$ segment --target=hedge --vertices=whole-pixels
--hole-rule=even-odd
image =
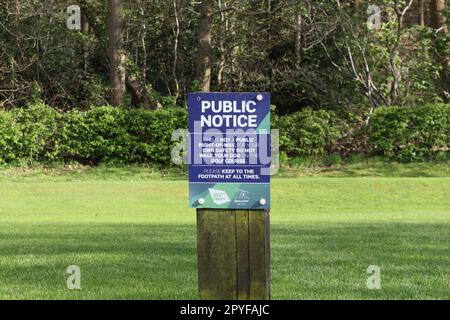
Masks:
[[[171,137],[173,131],[180,128],[187,128],[187,111],[182,108],[171,108],[159,110],[129,109],[110,107],[96,107],[84,112],[75,110],[63,113],[43,104],[37,104],[26,108],[0,112],[0,163],[13,163],[21,160],[30,163],[69,162],[75,161],[85,164],[96,165],[102,163],[156,163],[170,166],[170,155],[173,144]],[[383,155],[388,158],[407,162],[448,158],[450,138],[450,104],[433,104],[414,108],[402,107],[384,107],[377,109],[370,121],[369,125],[361,130],[352,130],[359,135],[365,135],[364,140],[368,141],[365,153]],[[272,128],[280,130],[280,151],[291,157],[303,156],[324,157],[338,150],[340,137],[348,135],[338,123],[342,123],[332,112],[307,110],[280,117],[273,115]]]
[[[438,103],[414,107],[379,107],[372,116],[367,127],[362,121],[358,127],[349,128],[345,121],[336,117],[332,112],[305,110],[289,115],[274,119],[272,127],[280,129],[280,151],[292,157],[311,156],[322,158],[338,153],[345,153],[346,158],[352,155],[348,152],[349,148],[345,144],[350,140],[355,147],[349,149],[354,153],[363,153],[368,156],[375,155],[381,155],[388,159],[404,162],[442,160],[450,159],[450,104]]]
[[[369,143],[373,153],[380,154],[390,158],[406,162],[432,160],[448,157],[450,142],[450,104],[432,104],[413,108],[409,107],[382,107],[377,110],[371,120],[368,130]]]
[[[9,163],[20,160],[24,160],[30,163],[37,162],[47,163],[52,162],[70,162],[75,161],[86,164],[95,165],[102,163],[153,163],[170,164],[170,152],[172,147],[171,136],[173,130],[187,127],[187,112],[181,108],[176,108],[152,111],[148,110],[132,110],[110,107],[97,107],[84,112],[75,110],[65,113],[61,113],[48,106],[41,104],[37,104],[25,109],[18,109],[0,112],[0,163]]]
[[[293,114],[275,118],[272,122],[272,128],[280,130],[280,151],[285,153],[289,156],[293,157],[298,156],[322,156],[332,148],[340,134],[331,120],[335,116],[331,113],[323,110],[317,111],[307,109],[300,112],[293,113]]]

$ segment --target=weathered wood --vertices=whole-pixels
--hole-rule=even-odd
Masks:
[[[250,285],[251,299],[259,300],[263,299],[266,295],[265,287],[266,283],[265,274],[266,263],[265,246],[265,217],[258,212],[250,211],[249,216],[249,263],[252,267],[250,270]]]
[[[217,258],[216,277],[215,276],[216,286],[216,298],[222,300],[227,300],[236,299],[237,294],[236,281],[237,283],[236,270],[236,254],[233,246],[236,239],[235,216],[234,211],[222,210],[214,214],[218,216],[218,222],[215,226],[219,238],[213,240],[214,245],[215,243],[214,252]]]
[[[270,227],[269,212],[262,210],[222,210],[198,209],[197,215],[199,299],[210,300],[234,299],[243,300],[259,300],[270,299]]]
[[[247,210],[244,211],[236,214],[236,236],[237,234],[236,243],[237,269],[236,273],[239,280],[237,283],[237,300],[246,300],[250,299],[250,275],[249,252],[249,214]]]

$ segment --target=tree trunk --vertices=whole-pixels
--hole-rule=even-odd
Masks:
[[[201,15],[199,25],[199,36],[197,53],[198,57],[196,69],[196,80],[199,82],[201,91],[208,92],[210,91],[211,80],[212,58],[212,48],[211,44],[212,32],[212,22],[213,4],[213,0],[203,0],[201,8]]]
[[[179,41],[180,29],[180,23],[178,15],[178,6],[177,0],[173,0],[174,14],[175,19],[174,38],[175,36],[174,43],[174,56],[172,70],[172,74],[174,82],[175,88],[175,93],[174,91],[175,99],[175,103],[176,103],[179,97],[180,92],[179,83],[177,75],[178,52]]]
[[[299,69],[300,68],[302,56],[301,58],[301,52],[303,25],[303,20],[301,8],[298,8],[296,14],[296,31],[295,52],[295,56],[296,62],[295,60],[296,68]]]
[[[446,29],[445,18],[443,14],[443,13],[445,9],[445,0],[431,0],[430,6],[431,22],[431,26],[436,29],[438,29],[442,28]]]
[[[123,46],[123,33],[122,28],[123,8],[121,0],[108,0],[107,8],[108,10],[107,17],[109,45],[108,49],[110,81],[112,91],[111,94],[111,103],[116,106],[120,104],[125,91],[125,54]]]
[[[409,0],[404,8],[400,8],[398,1],[395,1],[394,8],[395,13],[397,16],[397,29],[395,42],[393,47],[391,48],[389,56],[389,61],[391,72],[393,79],[391,84],[390,97],[390,104],[394,106],[397,102],[400,92],[400,83],[402,79],[400,66],[398,64],[397,59],[400,51],[402,34],[405,15],[411,7],[413,3],[413,0]]]
[[[86,7],[82,7],[81,10],[81,31],[85,36],[89,36],[90,32],[90,26]],[[83,53],[84,67],[84,71],[86,74],[88,70],[89,52],[89,44],[88,44],[84,42],[83,45]]]
[[[419,23],[421,26],[425,26],[425,0],[419,0]]]
[[[449,32],[446,24],[446,17],[444,16],[444,12],[446,8],[445,0],[432,0],[430,4],[430,10],[431,26],[439,33],[445,34]],[[440,63],[442,64],[441,78],[442,82],[443,95],[446,100],[450,100],[450,82],[449,78],[450,72],[450,58],[446,54],[442,55],[442,53],[438,58]]]
[[[217,76],[217,90],[222,92],[223,88],[223,74],[225,69],[226,63],[226,50],[225,46],[226,36],[229,32],[228,27],[228,23],[226,13],[222,11],[220,14],[220,22],[221,28],[219,36],[219,50],[220,56],[218,65]],[[226,6],[226,2],[222,4],[222,0],[218,0],[219,8],[222,9]]]

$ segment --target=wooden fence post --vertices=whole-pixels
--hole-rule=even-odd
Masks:
[[[203,300],[267,300],[271,298],[270,275],[270,212],[265,210],[229,210],[207,209],[197,209],[198,263],[199,298]]]

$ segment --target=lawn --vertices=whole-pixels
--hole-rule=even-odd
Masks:
[[[0,178],[0,299],[196,299],[197,278],[196,269],[196,242],[195,211],[188,208],[188,183],[172,173],[160,174],[148,169],[115,169],[81,170],[70,168],[60,171],[1,170]],[[272,292],[275,299],[450,299],[450,178],[445,174],[428,177],[384,177],[380,174],[369,177],[321,174],[290,178],[275,178],[272,183]],[[71,291],[66,288],[66,267],[77,264],[81,269],[81,291]],[[377,265],[381,267],[382,290],[368,290],[366,286],[368,265]]]

